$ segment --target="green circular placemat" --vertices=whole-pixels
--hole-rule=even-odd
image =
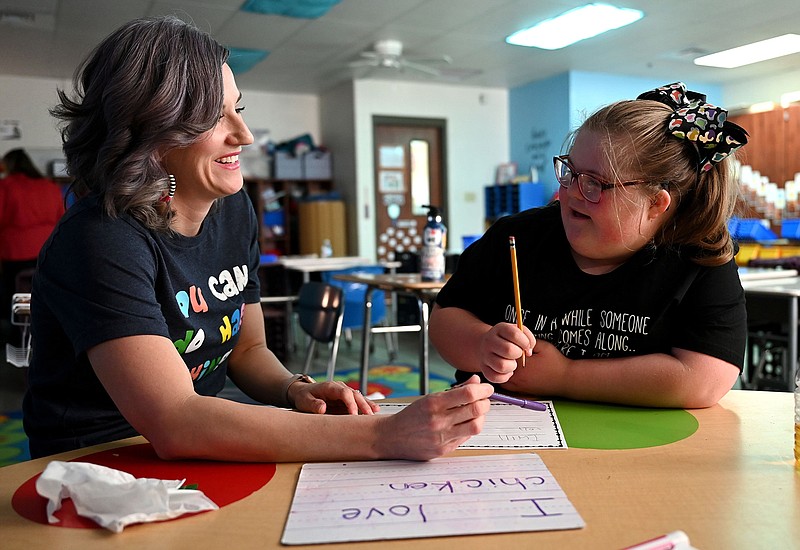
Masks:
[[[698,429],[698,421],[693,415],[683,409],[667,409],[645,408],[582,402],[558,401],[554,403],[557,415],[569,447],[574,448],[603,449],[628,449],[652,447],[676,442],[693,434]]]

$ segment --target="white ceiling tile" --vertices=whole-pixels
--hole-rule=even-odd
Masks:
[[[506,34],[577,6],[576,0],[342,0],[321,18],[310,20],[239,12],[243,0],[0,0],[0,9],[26,10],[41,15],[36,25],[22,28],[0,23],[0,74],[69,79],[82,58],[106,35],[131,18],[172,13],[210,32],[225,46],[270,50],[270,56],[248,73],[236,76],[241,88],[250,85],[260,90],[316,94],[343,78],[363,77],[348,69],[348,63],[372,48],[376,39],[390,38],[402,40],[406,56],[432,58],[446,53],[454,60],[446,69],[456,75],[467,75],[454,83],[466,85],[490,85],[512,87],[572,70],[601,72],[631,76],[705,81],[720,84],[792,72],[800,74],[800,54],[728,71],[694,66],[690,57],[680,53],[689,50],[715,51],[789,32],[800,32],[800,12],[794,0],[711,0],[707,3],[718,5],[712,16],[688,18],[670,2],[655,0],[628,0],[625,6],[644,10],[645,18],[632,25],[554,52],[505,45]],[[434,77],[382,70],[372,72],[368,78],[437,81]],[[455,82],[444,75],[440,82]]]

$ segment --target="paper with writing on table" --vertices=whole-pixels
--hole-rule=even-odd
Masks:
[[[305,464],[302,469],[281,542],[288,545],[431,537],[461,535],[572,529],[585,527],[585,523],[538,455],[525,453],[490,456],[477,456],[434,459],[428,462],[386,461]]]
[[[547,411],[534,411],[504,403],[492,402],[490,410],[486,417],[481,433],[472,437],[458,448],[465,449],[510,449],[525,450],[545,448],[568,448],[554,408],[551,401],[541,401],[547,406]],[[408,405],[404,403],[380,403],[380,414],[394,414]]]

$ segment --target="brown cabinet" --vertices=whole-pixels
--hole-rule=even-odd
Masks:
[[[320,253],[326,239],[332,256],[347,256],[346,210],[344,201],[337,199],[331,200],[327,198],[323,200],[304,200],[299,203],[298,222],[301,229],[299,233],[299,254],[306,254]]]
[[[299,204],[304,198],[328,194],[333,190],[333,182],[329,180],[301,180],[261,179],[247,178],[244,182],[260,223],[259,238],[261,252],[281,255],[300,254],[299,227]]]

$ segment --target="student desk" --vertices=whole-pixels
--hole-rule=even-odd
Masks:
[[[365,284],[367,288],[365,296],[364,317],[361,358],[360,391],[366,395],[369,366],[369,357],[370,341],[372,333],[413,332],[420,332],[419,356],[420,370],[420,394],[427,394],[429,390],[429,378],[428,373],[429,351],[428,326],[430,304],[435,298],[439,290],[444,286],[444,282],[430,282],[422,281],[420,274],[362,274],[354,273],[350,274],[335,275],[335,279],[343,281]],[[417,302],[419,310],[419,325],[413,325],[378,327],[371,327],[372,293],[380,289],[393,294],[404,294],[412,296]]]
[[[312,273],[338,270],[367,265],[375,265],[372,261],[366,258],[353,256],[319,258],[321,257],[285,257],[261,265],[278,265],[287,270],[300,274],[302,278],[302,283],[310,282]],[[296,350],[296,338],[291,305],[297,298],[296,289],[288,288],[289,293],[295,293],[290,296],[276,298],[273,302],[287,303],[287,332],[290,344],[289,349]],[[400,262],[384,262],[381,264],[393,272],[396,268],[400,266]],[[290,287],[288,281],[285,286]],[[262,303],[266,300],[262,299]]]
[[[295,258],[291,257],[279,258],[273,263],[277,265],[282,265],[285,269],[301,273],[303,282],[308,282],[312,273],[317,273],[327,271],[332,271],[368,265],[374,265],[377,263],[366,258],[353,256],[345,256],[343,257],[329,257],[325,258],[311,257],[299,257]],[[392,272],[402,264],[399,262],[393,262],[383,261],[379,264]]]
[[[368,259],[360,257],[349,257],[307,258],[303,257],[299,258],[282,258],[276,261],[277,264],[283,265],[286,269],[298,272],[302,274],[303,282],[309,282],[311,273],[343,269],[365,265],[372,265],[372,262]]]
[[[795,470],[792,451],[793,403],[792,393],[733,390],[712,408],[690,411],[700,424],[695,434],[671,444],[649,448],[624,450],[566,449],[536,450],[587,524],[585,528],[576,530],[384,541],[286,548],[429,549],[485,550],[491,548],[584,549],[619,549],[677,529],[684,530],[698,549],[796,549],[800,543],[800,471]],[[20,485],[42,471],[51,458],[73,460],[94,451],[144,442],[140,437],[0,468],[0,533],[5,550],[151,548],[231,549],[278,548],[301,465],[297,463],[278,464],[274,478],[252,494],[219,510],[166,522],[132,526],[117,535],[102,529],[73,529],[39,524],[20,517],[10,506],[11,497]],[[511,451],[455,451],[457,455]]]

